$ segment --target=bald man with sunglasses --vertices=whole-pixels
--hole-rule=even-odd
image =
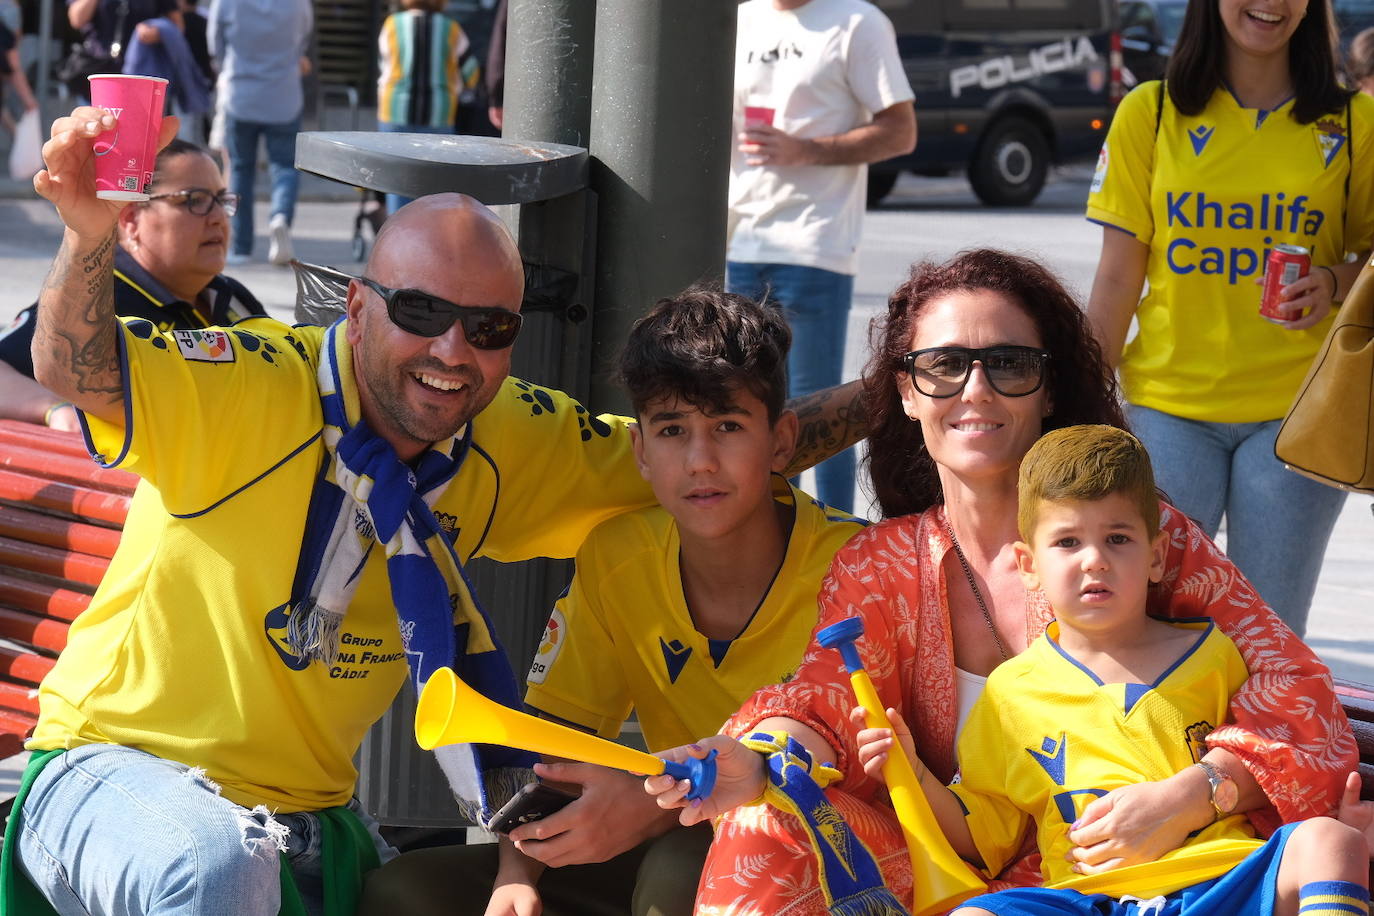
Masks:
[[[613,514],[650,503],[653,495],[635,468],[626,419],[592,416],[565,395],[509,377],[511,347],[520,328],[523,275],[519,252],[492,212],[460,194],[422,198],[386,222],[362,278],[349,284],[345,319],[328,328],[291,328],[269,319],[250,319],[225,329],[161,332],[149,322],[115,317],[110,284],[120,203],[96,198],[91,165],[94,137],[117,124],[113,115],[88,106],[54,122],[34,188],[55,205],[67,229],[39,299],[33,354],[37,380],[77,406],[93,458],[142,476],[117,554],[89,609],[72,625],[68,646],[40,689],[40,717],[7,836],[23,912],[158,914],[276,914],[303,902],[305,912],[350,913],[362,872],[393,854],[354,799],[353,753],[407,678],[418,684],[444,664],[492,698],[518,705],[519,689],[461,566],[478,554],[501,560],[572,556],[589,530]],[[529,758],[510,750],[456,746],[441,752],[440,762],[470,817],[489,815],[529,778]],[[176,118],[166,119],[161,143],[175,134]]]
[[[518,704],[519,688],[461,569],[475,555],[509,560],[574,554],[588,530],[612,514],[653,501],[634,464],[625,420],[593,417],[565,395],[508,377],[523,295],[523,267],[513,240],[491,211],[460,194],[425,197],[386,222],[362,278],[348,288],[345,319],[330,328],[291,328],[266,318],[195,331],[159,331],[151,322],[115,317],[111,286],[119,203],[96,198],[90,166],[94,136],[115,124],[109,113],[83,107],[55,122],[35,189],[55,205],[66,227],[62,246],[40,295],[33,351],[37,379],[78,407],[93,457],[143,476],[111,569],[43,687],[15,843],[16,870],[60,913],[275,914],[300,894],[306,911],[350,912],[361,871],[393,855],[354,800],[353,753],[407,678],[422,682],[443,662],[498,700]],[[444,763],[473,818],[494,810],[530,776],[521,755],[460,750]]]

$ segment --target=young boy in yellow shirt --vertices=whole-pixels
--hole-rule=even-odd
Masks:
[[[1268,842],[1255,838],[1244,815],[1223,813],[1156,861],[1105,869],[1083,865],[1071,858],[1070,830],[1088,803],[1121,787],[1165,778],[1190,764],[1203,767],[1215,786],[1226,780],[1203,759],[1205,734],[1225,719],[1230,696],[1249,675],[1234,645],[1207,619],[1167,622],[1145,616],[1146,589],[1162,574],[1163,541],[1158,529],[1158,500],[1148,455],[1135,437],[1112,426],[1083,426],[1057,430],[1042,437],[1023,459],[1018,485],[1020,535],[1015,551],[1026,587],[1044,589],[1057,620],[1022,654],[1000,665],[991,675],[959,738],[960,778],[947,788],[918,763],[922,786],[951,845],[962,857],[994,876],[1018,851],[1027,829],[1035,829],[1045,887],[1015,889],[973,898],[955,916],[1026,914],[1030,916],[1218,916],[1252,914],[1365,916],[1368,912],[1368,849],[1360,830],[1328,817],[1283,826]],[[892,731],[864,728],[858,711],[860,760],[876,779],[891,747]],[[899,741],[916,762],[909,734],[894,710],[888,710]]]
[[[577,554],[574,580],[554,608],[527,680],[526,706],[546,717],[615,739],[633,709],[650,751],[673,747],[714,732],[757,688],[788,678],[800,662],[817,619],[816,596],[835,553],[864,523],[793,488],[780,473],[791,460],[799,427],[796,415],[784,408],[790,330],[778,310],[717,290],[694,288],[660,302],[633,326],[619,362],[620,382],[630,396],[638,424],[632,431],[635,456],[660,505],[612,518],[593,531]],[[639,778],[586,763],[548,763],[535,768],[544,779],[574,784],[581,797],[559,812],[511,831],[510,838],[527,858],[504,851],[491,913],[515,913],[538,892],[547,910],[592,913],[597,905],[634,913],[689,913],[710,836],[709,827],[683,828],[642,792]],[[598,868],[594,892],[573,900],[560,889],[586,862],[623,863],[621,875]]]

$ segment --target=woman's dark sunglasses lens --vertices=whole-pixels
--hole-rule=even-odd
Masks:
[[[1005,395],[1016,395],[1028,393],[1040,384],[1044,360],[1038,353],[1022,350],[990,351],[986,356],[984,365],[990,379],[996,389]]]
[[[425,295],[403,291],[396,293],[392,318],[397,325],[408,332],[427,337],[441,336],[457,321],[462,321],[465,337],[471,345],[480,349],[502,349],[512,344],[521,326],[520,315],[502,310],[457,310],[450,304]]]
[[[986,374],[994,389],[1006,396],[1019,396],[1031,393],[1042,383],[1044,357],[1035,350],[1016,348],[993,348],[979,354]],[[944,352],[928,352],[908,359],[906,366],[919,392],[934,397],[948,397],[963,389],[970,374],[974,358],[971,354],[957,349]]]

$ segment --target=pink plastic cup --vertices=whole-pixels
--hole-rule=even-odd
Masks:
[[[163,115],[167,81],[163,78],[117,74],[104,74],[89,77],[92,104],[115,115],[118,120],[116,127],[99,135],[94,144],[97,197],[110,200],[148,201],[147,189],[151,181]]]

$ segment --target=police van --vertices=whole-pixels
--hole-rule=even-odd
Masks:
[[[876,203],[891,190],[902,170],[932,176],[964,169],[975,192],[986,205],[1028,205],[1039,195],[1051,163],[1096,152],[1100,148],[1114,109],[1123,94],[1116,0],[875,0],[895,26],[899,51],[916,97],[919,137],[914,153],[869,166],[869,203]]]

